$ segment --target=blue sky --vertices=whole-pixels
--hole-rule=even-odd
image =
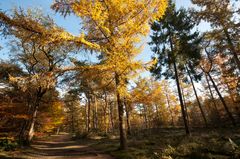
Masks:
[[[51,10],[50,7],[54,0],[1,0],[0,3],[0,9],[4,11],[7,11],[7,13],[11,13],[11,10],[15,7],[20,7],[25,9],[30,8],[38,8],[42,10],[45,14],[49,14],[55,21],[58,25],[64,28],[68,31],[76,35],[79,34],[80,30],[79,20],[76,17],[72,16],[65,18]],[[137,59],[140,59],[144,61],[147,61],[151,59],[152,52],[151,52],[149,47],[146,43],[145,48],[141,54],[139,55]],[[0,59],[7,59],[8,57],[9,48],[7,48],[6,43],[7,41],[1,38],[0,45],[4,49],[0,50]],[[190,0],[176,0],[177,7],[187,7],[191,6],[191,4]],[[146,38],[145,42],[148,42],[149,40],[150,39]]]

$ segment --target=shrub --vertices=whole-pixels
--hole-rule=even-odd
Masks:
[[[0,138],[0,146],[2,150],[7,151],[11,151],[15,150],[18,145],[16,141],[12,138]]]

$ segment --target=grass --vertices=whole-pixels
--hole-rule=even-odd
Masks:
[[[111,137],[96,137],[97,139],[92,138],[90,139],[81,139],[81,142],[84,142],[95,149],[102,152],[111,154],[113,156],[118,159],[240,159],[240,129],[234,129],[230,130],[228,129],[206,130],[197,130],[200,132],[193,132],[191,136],[188,137],[184,135],[184,131],[180,130],[160,129],[156,133],[149,132],[142,132],[129,137],[128,138],[128,150],[122,151],[118,150],[119,143],[118,139],[111,139]]]

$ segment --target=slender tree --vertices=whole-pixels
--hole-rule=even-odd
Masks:
[[[155,53],[155,57],[157,61],[155,65],[152,67],[151,71],[155,76],[159,78],[163,75],[167,78],[172,77],[176,80],[177,90],[182,112],[182,115],[186,131],[186,134],[190,134],[189,128],[186,116],[186,112],[184,106],[183,98],[180,86],[180,82],[179,77],[183,70],[185,64],[190,60],[195,60],[200,58],[200,54],[199,47],[200,39],[197,32],[193,32],[192,29],[194,28],[195,24],[193,20],[187,11],[183,9],[176,11],[175,4],[171,3],[168,8],[164,17],[152,25],[153,35],[151,36],[152,40],[149,44],[153,46],[151,50]],[[163,68],[167,66],[167,69]]]

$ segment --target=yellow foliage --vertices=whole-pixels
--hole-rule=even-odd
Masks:
[[[154,19],[162,17],[167,7],[167,0],[128,0],[130,1],[122,0],[110,0],[98,1],[98,0],[89,2],[88,0],[82,0],[80,1],[74,1],[71,6],[74,13],[79,16],[82,20],[83,27],[87,32],[86,39],[95,39],[101,48],[102,53],[104,54],[105,60],[106,65],[112,66],[112,72],[116,73],[119,77],[120,82],[117,88],[119,93],[123,95],[126,94],[126,87],[125,80],[129,78],[129,74],[135,70],[141,68],[143,64],[139,61],[135,61],[134,58],[142,51],[141,46],[137,48],[137,44],[141,41],[142,37],[147,35],[150,29],[149,22],[153,21]],[[103,39],[101,40],[96,40],[98,39]]]

